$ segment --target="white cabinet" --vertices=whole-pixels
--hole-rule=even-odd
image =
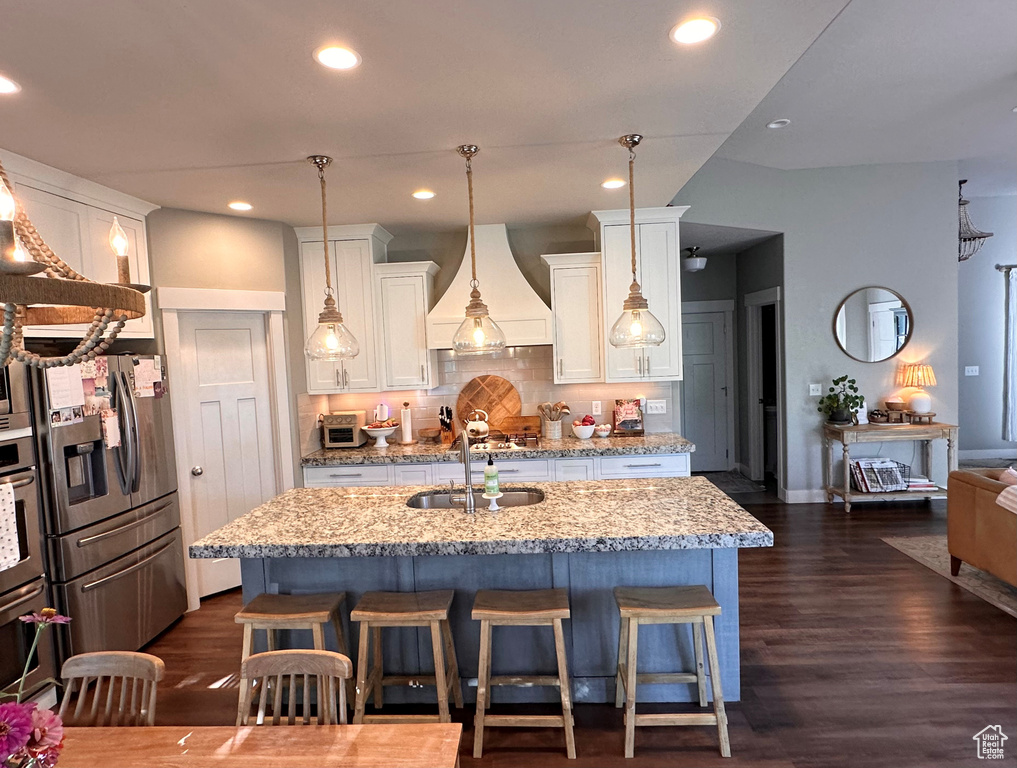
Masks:
[[[373,285],[373,265],[387,259],[386,245],[392,237],[378,225],[329,227],[329,260],[337,304],[346,325],[359,343],[360,353],[354,358],[337,362],[306,360],[308,394],[324,394],[348,392],[372,392],[380,390],[380,383]],[[324,247],[320,231],[313,228],[296,229],[301,249],[302,298],[305,340],[313,331],[325,297]]]
[[[77,272],[95,282],[116,282],[118,278],[117,261],[107,241],[115,214],[128,237],[131,283],[149,284],[150,277],[145,224],[141,217],[119,211],[115,213],[20,182],[14,183],[16,196],[42,238],[55,254]],[[144,317],[127,321],[119,338],[150,338],[154,337],[150,294],[145,294],[146,312]],[[79,325],[37,326],[26,329],[25,337],[81,337],[88,326]]]
[[[632,279],[629,216],[628,210],[592,212],[589,224],[601,249],[603,264],[603,319],[606,381],[663,381],[680,380],[682,376],[679,229],[679,219],[688,207],[667,207],[636,210],[637,279],[649,304],[649,309],[664,326],[666,334],[664,343],[658,347],[635,349],[616,349],[607,341],[611,327],[620,315]]]
[[[550,266],[550,273],[553,325],[554,383],[598,382],[603,380],[603,323],[602,316],[601,253],[596,253],[542,255],[542,260]]]
[[[423,464],[401,464],[393,465],[393,485],[399,486],[414,485],[432,485],[434,482],[434,469],[432,464],[427,463]]]
[[[431,303],[434,276],[439,268],[434,262],[409,262],[375,265],[375,298],[381,338],[379,346],[383,390],[432,389],[437,363],[437,352],[427,349],[426,320]]]
[[[343,487],[366,486],[388,486],[393,484],[389,465],[343,465],[331,467],[304,467],[303,471],[305,487]]]
[[[512,483],[525,482],[544,482],[554,480],[553,459],[534,459],[530,460],[496,460],[499,471],[499,478],[501,485],[506,486]],[[446,484],[453,480],[458,486],[464,482],[464,466],[457,462],[442,462],[436,464],[435,483]],[[474,482],[483,485],[486,455],[477,453],[471,466]]]
[[[589,481],[597,479],[596,462],[594,458],[561,458],[554,460],[556,481]]]

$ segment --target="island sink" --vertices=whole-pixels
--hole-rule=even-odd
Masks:
[[[407,506],[417,509],[449,509],[462,508],[463,492],[451,493],[444,491],[425,491],[416,494],[407,500]],[[545,495],[543,491],[535,489],[506,489],[497,500],[500,507],[513,507],[533,505],[544,501]],[[473,492],[477,510],[482,508],[489,503],[478,490]]]

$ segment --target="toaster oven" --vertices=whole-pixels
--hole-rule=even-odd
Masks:
[[[367,423],[365,411],[339,411],[322,415],[322,443],[324,448],[352,448],[364,445],[367,440],[367,435],[363,430]]]

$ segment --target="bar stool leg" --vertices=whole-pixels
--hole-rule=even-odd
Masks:
[[[253,652],[253,626],[249,623],[244,623],[243,628],[242,655],[242,661],[247,659]]]
[[[337,646],[338,652],[348,657],[350,656],[340,618],[338,614],[333,614],[330,619],[337,638]],[[353,678],[345,681],[346,697],[348,704],[352,705],[355,701],[355,690]]]
[[[439,722],[444,723],[451,722],[448,700],[448,682],[446,675],[445,660],[443,654],[443,642],[441,626],[439,621],[430,621],[430,626],[435,677],[439,710]]]
[[[491,654],[491,625],[489,620],[482,620],[481,625],[476,708],[474,745],[473,754],[474,758],[478,759],[482,757],[483,747],[484,721],[487,699],[489,695],[490,666]]]
[[[367,679],[369,664],[369,642],[371,629],[368,622],[362,621],[360,625],[360,633],[357,670],[356,699],[354,718],[354,724],[363,724],[367,695]]]
[[[562,619],[553,619],[553,626],[558,669],[559,683],[567,753],[568,758],[576,759],[576,752],[573,727],[573,721],[570,684],[568,672],[562,623]]]
[[[625,694],[624,683],[622,676],[622,669],[624,664],[627,651],[628,635],[628,618],[620,618],[618,650],[617,665],[615,684],[616,685],[615,698],[615,704],[616,708],[622,708]]]
[[[449,621],[445,620],[440,622],[444,644],[445,654],[448,666],[448,674],[452,691],[454,703],[457,708],[463,708],[463,703],[462,688],[458,668],[458,663],[450,627]]]
[[[377,670],[374,680],[373,696],[374,706],[378,709],[383,708],[383,686],[382,682],[383,674],[383,659],[381,627],[373,627],[373,653],[374,659],[372,673]]]
[[[707,651],[710,668],[710,673],[714,703],[714,711],[717,718],[717,724],[721,755],[729,758],[731,754],[728,732],[726,713],[723,700],[718,656],[712,616],[707,615],[703,617]]]
[[[277,645],[275,631],[272,629],[266,629],[267,649],[269,651],[273,651],[277,650]]]
[[[703,631],[702,626],[698,621],[692,624],[698,693],[700,707],[707,707],[706,681],[704,661],[703,656]]]
[[[312,636],[312,643],[315,650],[325,650],[323,626],[320,624],[316,623],[311,626]]]
[[[626,667],[627,679],[626,683],[625,722],[626,729],[625,742],[625,758],[634,758],[634,740],[636,721],[635,709],[637,686],[637,665],[638,619],[629,618],[628,623],[628,633]]]

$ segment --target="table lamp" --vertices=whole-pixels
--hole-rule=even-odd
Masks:
[[[936,378],[931,365],[924,363],[906,363],[902,371],[902,386],[906,388],[916,388],[910,399],[910,409],[917,413],[927,413],[931,411],[932,403],[930,395],[924,391],[924,387],[937,385]]]

